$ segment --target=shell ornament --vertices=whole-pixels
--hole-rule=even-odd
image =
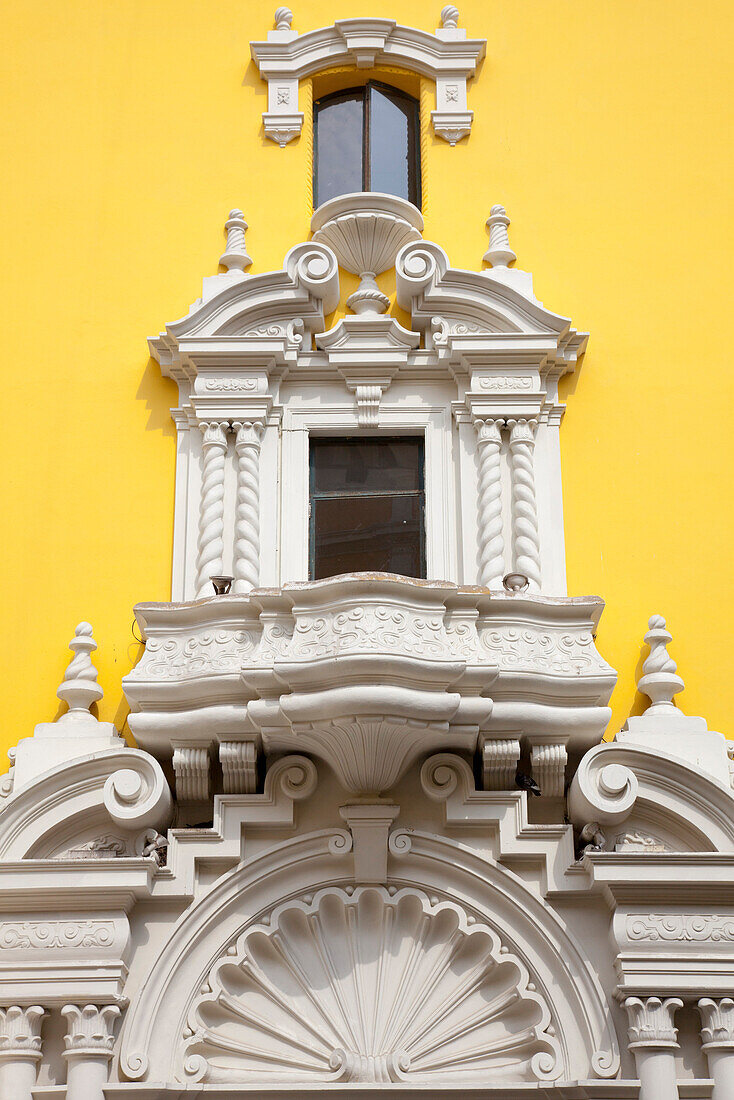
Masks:
[[[190,1010],[184,1054],[184,1078],[215,1083],[250,1081],[335,1081],[372,1082],[462,1080],[487,1083],[553,1080],[564,1068],[549,1009],[531,982],[524,964],[503,946],[495,932],[450,902],[436,902],[414,888],[391,893],[379,887],[361,887],[351,891],[333,888],[321,891],[309,902],[288,902],[242,933],[235,946],[214,964],[201,994]]]

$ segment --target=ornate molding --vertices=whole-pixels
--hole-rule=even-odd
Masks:
[[[258,757],[257,746],[253,740],[226,740],[222,738],[219,745],[219,757],[222,769],[224,793],[255,793],[257,786],[257,761]]]
[[[299,80],[335,66],[351,66],[361,69],[382,65],[395,65],[434,80],[436,88],[436,108],[431,114],[434,132],[452,145],[470,132],[473,114],[467,107],[467,86],[485,52],[486,41],[467,39],[465,30],[459,28],[455,19],[444,20],[434,34],[398,24],[389,19],[355,18],[338,20],[332,26],[298,35],[284,19],[276,20],[276,29],[269,32],[266,41],[251,42],[251,54],[268,86],[268,109],[262,114],[265,135],[282,147],[301,134],[303,114],[298,111]]]
[[[145,651],[140,661],[128,675],[125,681],[133,681],[143,679],[176,681],[192,677],[238,672],[244,660],[256,650],[257,634],[253,631],[238,629],[213,629],[180,637],[152,638],[147,641]]]
[[[563,1056],[555,1036],[550,1007],[532,983],[526,968],[493,931],[455,903],[432,901],[420,890],[367,887],[348,890],[333,888],[320,891],[312,900],[285,903],[258,923],[250,926],[214,965],[190,1009],[182,1062],[185,1078],[208,1083],[276,1080],[433,1083],[459,1078],[478,1082],[497,1072],[517,1082],[551,1081],[563,1073]]]
[[[531,744],[531,765],[533,776],[538,784],[544,796],[553,797],[563,797],[565,788],[565,771],[568,760],[568,754],[564,743],[550,743],[545,742],[538,744]]]
[[[646,915],[631,915],[626,918],[626,933],[629,941],[670,942],[734,942],[734,916],[722,916],[714,914],[652,914]]]
[[[513,738],[488,738],[484,737],[482,747],[482,765],[484,790],[508,791],[516,789],[515,778],[521,753],[520,740]]]
[[[173,743],[173,766],[176,778],[176,791],[178,799],[182,801],[204,801],[209,798],[210,788],[210,758],[208,745],[197,745],[189,743]]]
[[[92,948],[111,947],[115,941],[115,921],[86,919],[88,920],[60,920],[3,922],[0,926],[0,953],[5,951]]]

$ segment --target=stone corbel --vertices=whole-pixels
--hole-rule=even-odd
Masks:
[[[197,744],[192,742],[180,743],[173,740],[173,766],[176,779],[176,797],[181,802],[200,802],[209,800],[211,783],[210,770],[210,753],[208,741]]]
[[[344,380],[348,390],[355,395],[358,423],[360,427],[377,427],[379,423],[379,410],[381,401],[384,394],[389,387],[397,369],[384,369],[374,374],[342,367],[339,372]]]
[[[521,753],[521,747],[519,739],[513,738],[494,738],[482,737],[481,744],[483,785],[485,790],[506,791],[516,789],[515,779]]]
[[[531,766],[533,777],[540,788],[542,795],[549,797],[563,797],[565,788],[565,773],[568,757],[566,746],[564,742],[545,742],[533,743],[531,738]]]
[[[224,793],[251,794],[256,793],[257,787],[258,744],[259,736],[241,737],[222,735],[219,740],[219,757],[222,770]]]

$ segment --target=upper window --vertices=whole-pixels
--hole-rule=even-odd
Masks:
[[[369,438],[311,438],[310,446],[310,577],[315,580],[343,573],[359,571],[385,571],[413,577],[425,577],[424,494],[424,445],[421,437],[389,438]]]
[[[362,191],[374,191],[397,195],[420,207],[419,134],[419,113],[417,101],[405,93],[378,83],[369,84],[324,97],[314,103],[315,154],[314,159],[314,203],[315,207],[339,195]]]

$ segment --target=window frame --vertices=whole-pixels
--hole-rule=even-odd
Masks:
[[[397,99],[410,108],[406,113],[408,120],[408,200],[420,210],[422,205],[422,191],[420,145],[420,101],[406,92],[380,81],[368,81],[364,84],[332,92],[313,101],[313,204],[315,209],[323,203],[318,203],[318,119],[321,109],[340,100],[360,97],[362,102],[362,191],[371,191],[370,139],[371,127],[371,89],[376,89],[390,98]],[[411,193],[411,165],[413,188]]]
[[[314,500],[377,497],[416,497],[419,502],[419,554],[420,572],[415,579],[427,579],[426,533],[426,448],[424,435],[403,433],[377,436],[355,435],[315,435],[309,446],[308,549],[308,576],[310,581],[316,580],[316,510],[313,506]],[[344,446],[359,446],[370,440],[384,445],[413,439],[419,443],[421,460],[418,468],[418,489],[362,489],[314,490],[315,479],[314,444],[336,442]]]

